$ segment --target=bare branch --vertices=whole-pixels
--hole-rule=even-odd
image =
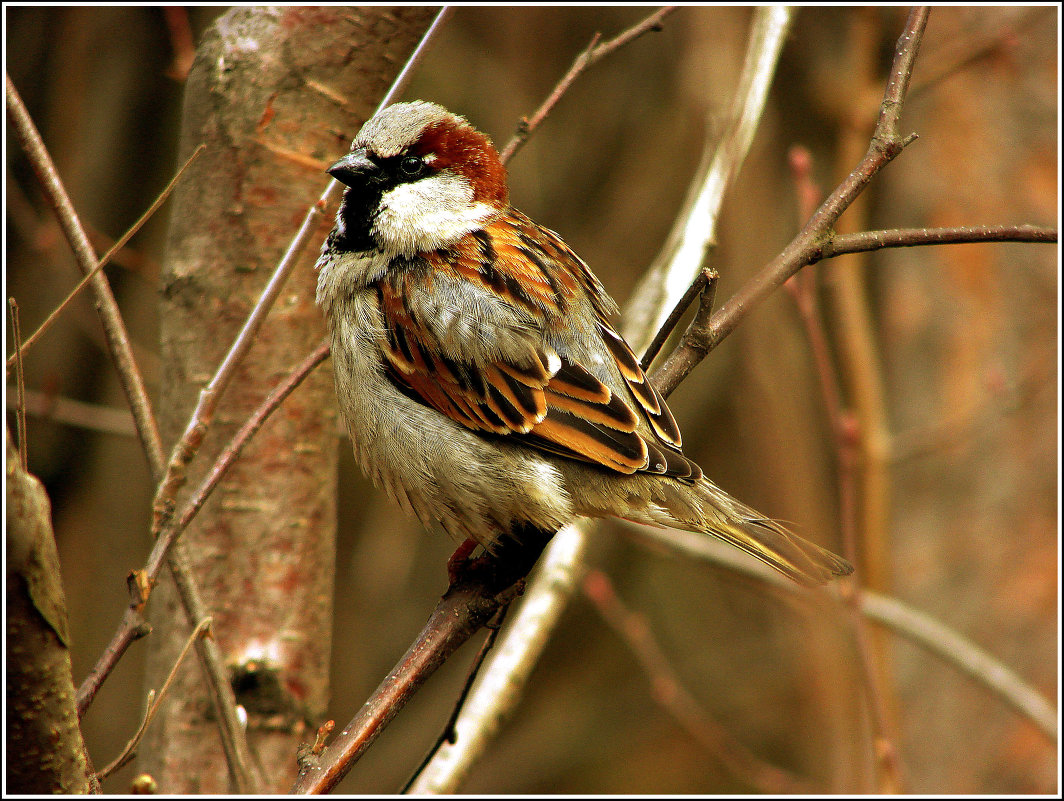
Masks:
[[[715,283],[720,277],[714,270],[703,269],[688,288],[654,336],[640,360],[640,365],[645,372],[657,356],[665,342],[672,333],[683,315],[694,301],[696,296],[700,295],[707,288],[710,292],[710,299],[708,305],[712,308],[712,296],[715,292]]]
[[[45,392],[27,389],[25,393],[25,405],[27,413],[48,420],[67,425],[79,427],[101,432],[135,437],[136,431],[131,415],[127,409],[110,407],[87,403]],[[7,398],[7,408],[16,408],[17,398],[9,394]]]
[[[410,789],[412,793],[454,792],[516,704],[532,670],[576,588],[586,548],[586,521],[564,528],[553,537],[541,561],[541,565],[476,684],[456,724],[457,743],[442,747]],[[790,12],[777,7],[757,10],[738,91],[731,116],[744,123],[732,123],[721,145],[722,156],[706,160],[692,183],[689,199],[677,224],[677,230],[690,230],[696,241],[708,243],[717,216],[715,208],[723,194],[722,182],[715,191],[703,187],[737,171],[747,149],[740,144],[753,138],[751,127],[759,117],[767,94],[767,85],[787,31]],[[653,298],[636,318],[626,309],[626,338],[639,349],[652,338],[653,321],[664,317],[685,291],[703,256],[703,246],[696,246],[699,255],[696,263],[673,257],[678,243],[674,234],[651,270],[651,280],[642,284]],[[694,213],[708,215],[710,228],[707,235],[705,219],[695,224],[691,218]],[[640,288],[632,296],[642,299]]]
[[[902,99],[910,78],[915,56],[929,13],[928,8],[916,8],[910,14],[897,46],[896,53],[881,106],[876,129],[866,156],[824,202],[793,241],[772,261],[721,306],[711,321],[711,349],[732,332],[747,314],[792,275],[815,260],[814,255],[830,235],[834,223],[867,186],[871,179],[912,141],[912,136],[902,139],[897,136],[897,122],[902,109]]]
[[[184,662],[196,639],[207,635],[212,619],[208,617],[203,619],[191,633],[159,692],[150,691],[147,701],[147,706],[144,717],[140,725],[119,756],[108,765],[97,773],[97,779],[101,781],[125,765],[136,756],[136,749],[172,683],[177,671]]]
[[[567,73],[558,83],[552,92],[531,117],[522,119],[517,131],[500,153],[501,161],[506,164],[546,118],[582,72],[619,48],[648,32],[661,30],[661,23],[664,18],[676,10],[676,6],[667,6],[653,13],[640,22],[606,42],[599,44],[600,34],[595,34],[587,48],[577,57]]]
[[[792,18],[791,10],[785,7],[760,8],[755,15],[742,71],[729,114],[729,123],[719,142],[707,141],[702,159],[683,206],[661,252],[633,291],[625,313],[625,336],[638,352],[650,338],[652,332],[660,329],[667,312],[684,293],[693,276],[697,274],[713,244],[724,194],[745,159],[761,117],[780,53],[789,31]]]
[[[130,228],[98,261],[93,269],[89,271],[67,296],[24,343],[19,350],[23,357],[29,348],[55,321],[81,291],[111,260],[155,213],[170,195],[187,169],[204,150],[204,146],[200,145],[193,153],[148,209]],[[12,355],[8,360],[8,367],[12,365],[16,356]]]
[[[704,709],[691,692],[684,687],[644,616],[627,608],[618,596],[607,575],[599,571],[590,571],[582,583],[583,593],[610,627],[632,651],[650,682],[654,698],[688,734],[719,760],[732,775],[762,792],[772,795],[809,794],[814,791],[806,781],[761,759],[730,733],[729,729],[716,720]]]
[[[28,469],[26,414],[26,395],[22,354],[22,344],[18,305],[14,297],[8,299],[11,312],[12,335],[13,339],[16,379],[16,413],[18,444],[18,453],[21,466],[24,472]]]
[[[861,595],[859,610],[862,615],[920,646],[994,692],[1018,713],[1032,721],[1056,744],[1058,738],[1057,715],[1052,703],[1005,664],[991,655],[953,628],[897,598],[866,590]],[[687,557],[724,567],[768,584],[797,598],[814,599],[818,594],[793,584],[772,570],[721,542],[689,532],[659,529],[626,522],[622,530],[631,533],[635,541],[645,541],[683,553]]]
[[[1003,663],[945,624],[895,598],[867,591],[861,594],[860,612],[870,619],[911,640],[997,694],[1004,701],[1037,726],[1055,746],[1058,741],[1058,715],[1051,702]]]
[[[845,254],[870,251],[889,248],[969,243],[1011,242],[1034,243],[1054,243],[1058,241],[1058,231],[1053,228],[1030,225],[979,225],[954,227],[875,230],[851,234],[837,234],[824,244],[816,260],[826,259]]]
[[[163,474],[164,459],[161,439],[142,376],[133,357],[131,345],[120,311],[104,274],[98,271],[91,281],[97,306],[113,359],[129,402],[141,442],[146,452],[153,479],[158,481]],[[44,144],[9,76],[5,75],[7,107],[19,139],[27,153],[83,273],[89,274],[97,264],[96,256]],[[243,730],[235,716],[235,699],[226,679],[222,656],[213,640],[198,640],[198,652],[204,665],[223,733],[223,745],[240,789],[250,791],[255,785],[250,768],[251,760]],[[175,549],[170,557],[169,566],[189,620],[194,627],[205,617],[204,604],[189,573],[184,552]],[[121,656],[122,651],[106,653],[90,676],[96,683],[83,683],[77,694],[78,715],[83,715],[103,679],[110,672],[97,670],[104,663]],[[124,616],[126,632],[139,629],[139,610],[129,607]],[[132,640],[128,634],[122,637],[126,647]]]
[[[291,790],[292,794],[315,794],[329,791],[337,784],[387,725],[434,672],[459,647],[488,622],[523,589],[523,578],[535,563],[546,542],[508,539],[499,543],[496,555],[473,561],[443,597],[418,637],[395,667],[350,722],[323,753],[303,752],[298,776]]]
[[[51,158],[10,77],[5,74],[7,108],[18,139],[28,156],[49,202],[55,210],[60,226],[69,242],[80,269],[87,275],[97,266],[95,254]],[[104,276],[98,273],[91,281],[98,301],[97,306],[112,355],[130,405],[150,464],[161,466],[163,457],[160,437],[143,378],[134,360],[127,332],[115,299]]]
[[[711,316],[717,280],[719,276],[715,270],[707,269],[701,273],[705,280],[695,282],[691,287],[702,286],[699,295],[699,307],[694,318],[676,348],[659,368],[648,376],[666,399],[702,360],[708,351],[710,340],[708,334],[708,324]]]

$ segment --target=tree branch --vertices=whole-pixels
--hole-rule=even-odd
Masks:
[[[1019,714],[1027,718],[1046,734],[1055,745],[1058,739],[1057,714],[1052,703],[1005,664],[988,653],[952,627],[896,598],[865,590],[861,594],[858,611],[868,619],[917,644],[995,693]],[[774,571],[721,542],[691,532],[666,530],[628,523],[624,527],[636,541],[665,547],[690,558],[726,568],[766,583],[797,598],[813,599],[813,594],[789,581]]]
[[[675,10],[676,6],[667,6],[653,13],[645,19],[606,42],[598,44],[599,34],[595,35],[586,50],[578,55],[566,75],[560,80],[551,93],[531,117],[522,119],[518,126],[517,131],[500,153],[500,159],[504,165],[510,160],[545,119],[579,76],[587,69],[608,55],[637,38],[650,31],[660,31],[662,21]]]
[[[916,53],[929,13],[927,7],[918,7],[911,11],[904,30],[898,41],[894,60],[880,109],[879,118],[867,154],[819,208],[794,240],[771,262],[750,280],[717,311],[710,323],[711,350],[733,331],[747,314],[792,275],[815,260],[815,254],[828,238],[835,222],[883,167],[895,158],[915,137],[899,138],[897,130],[904,89],[908,84]]]
[[[851,253],[864,252],[888,248],[970,243],[1011,242],[1036,243],[1054,243],[1058,241],[1058,231],[1053,228],[1030,225],[975,225],[969,226],[934,228],[893,229],[833,235],[816,254],[816,261]]]
[[[457,742],[443,746],[410,788],[411,793],[454,792],[515,706],[530,674],[569,601],[575,594],[587,545],[587,520],[556,533],[545,552],[542,566],[530,585],[478,680],[456,724]],[[686,290],[692,276],[698,269],[708,243],[712,238],[724,187],[724,177],[736,173],[753,138],[753,128],[763,109],[774,66],[789,27],[790,11],[776,6],[756,11],[738,90],[731,108],[731,121],[715,155],[707,142],[707,154],[691,185],[687,202],[669,239],[641,287],[632,293],[639,310],[625,309],[625,337],[640,351],[652,337],[653,321],[664,318]],[[693,243],[684,252],[697,254],[692,262],[677,255],[682,241]]]
[[[104,274],[98,271],[92,279],[92,286],[112,357],[128,399],[142,445],[145,449],[153,479],[157,481],[162,477],[164,456],[159,432],[142,376],[133,357],[131,345],[120,311]],[[83,273],[90,274],[98,264],[95,254],[44,144],[9,76],[5,75],[7,107],[19,139],[23,145]],[[218,683],[218,676],[224,676],[223,658],[213,640],[198,640],[197,649],[205,669],[222,727],[224,747],[239,788],[248,792],[256,786],[250,768],[251,760],[243,730],[235,717],[235,700],[227,682]],[[168,563],[177,585],[186,614],[194,628],[205,616],[204,605],[191,578],[183,550],[174,549]],[[78,717],[83,715],[100,684],[83,683],[77,694]],[[127,621],[133,616],[139,617],[139,609],[130,606],[124,616]],[[90,676],[102,680],[107,674],[94,670]],[[133,640],[123,638],[126,645]],[[129,631],[140,628],[135,624]]]

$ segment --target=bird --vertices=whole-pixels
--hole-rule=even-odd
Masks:
[[[316,299],[328,326],[337,401],[361,469],[380,487],[430,529],[441,528],[472,550],[478,545],[489,552],[507,538],[535,535],[546,538],[578,517],[613,518],[704,533],[730,543],[803,585],[816,586],[854,570],[846,560],[796,535],[718,488],[683,451],[681,432],[668,407],[611,321],[619,309],[586,263],[555,233],[510,206],[506,169],[490,139],[461,116],[427,100],[391,104],[364,123],[346,154],[326,171],[346,188],[317,263]]]

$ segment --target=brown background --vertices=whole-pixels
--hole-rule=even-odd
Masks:
[[[1058,656],[1057,247],[1044,245],[968,245],[889,251],[866,259],[870,305],[891,430],[889,533],[891,592],[972,638],[1056,702]],[[582,78],[511,165],[512,201],[566,238],[622,304],[669,229],[706,136],[723,126],[749,23],[750,9],[683,8],[654,33],[610,57]],[[606,525],[593,538],[593,563],[608,572],[625,603],[643,613],[688,690],[729,732],[761,757],[809,779],[815,791],[870,790],[861,696],[847,639],[807,612],[732,576],[651,548]],[[1028,222],[1051,225],[1058,215],[1058,17],[1055,9],[935,8],[931,17],[902,124],[922,137],[874,182],[867,205],[870,227]],[[181,97],[173,38],[160,8],[8,8],[8,72],[27,103],[100,253],[138,217],[173,174]],[[463,789],[469,792],[749,792],[758,789],[736,778],[655,702],[648,676],[587,600],[576,601],[536,670],[517,715]],[[789,297],[777,292],[696,373],[671,400],[691,455],[727,490],[820,542],[838,548],[834,454],[804,333]],[[797,142],[811,149],[820,186],[832,187],[850,165],[840,150],[870,134],[902,9],[801,9],[751,156],[727,198],[715,265],[721,273],[719,301],[787,243],[799,221],[785,154]],[[124,576],[145,559],[150,490],[141,449],[131,437],[30,416],[30,466],[50,490],[71,618],[75,680],[79,682],[113,632],[126,599]],[[346,721],[406,647],[441,591],[451,541],[429,537],[359,476],[344,446],[331,716]],[[919,793],[1056,793],[1056,751],[1038,730],[980,686],[905,641],[888,637],[900,755],[908,790]],[[597,30],[610,37],[646,13],[634,8],[459,8],[406,95],[444,103],[504,144],[520,116],[532,112]],[[6,293],[19,301],[24,332],[31,331],[77,281],[72,260],[13,141],[8,155]],[[28,388],[116,409],[123,401],[89,300],[83,296],[27,358]],[[340,788],[349,792],[394,792],[441,727],[471,654],[462,651],[406,710]],[[158,373],[156,291],[166,220],[165,209],[108,269],[150,386]],[[141,713],[141,652],[134,646],[85,718],[86,737],[97,766],[109,761],[131,734]],[[195,36],[223,9],[190,9]],[[870,82],[854,66],[850,51],[869,57]],[[104,787],[123,793],[129,769]]]

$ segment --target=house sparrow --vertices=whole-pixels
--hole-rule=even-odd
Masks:
[[[547,537],[578,515],[617,518],[711,534],[733,544],[804,585],[816,585],[853,570],[845,560],[800,538],[719,490],[682,451],[681,435],[672,414],[609,319],[618,309],[586,264],[555,234],[509,206],[506,172],[491,141],[462,118],[431,102],[393,104],[365,123],[348,153],[327,171],[347,188],[317,264],[317,300],[329,323],[337,397],[363,471],[422,521],[489,549],[502,537],[535,532]]]

